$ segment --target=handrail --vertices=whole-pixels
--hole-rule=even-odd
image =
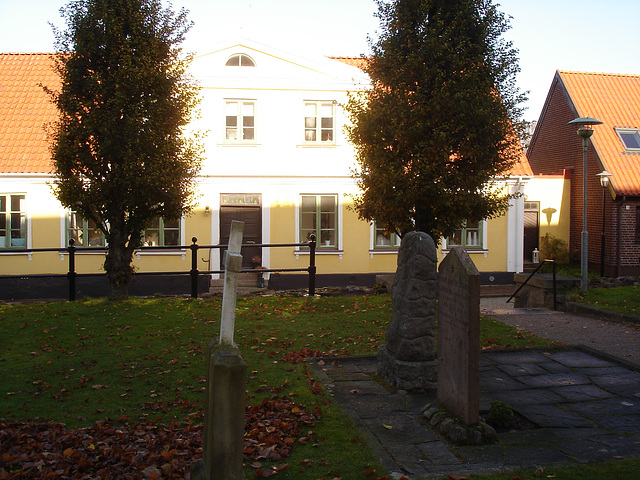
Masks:
[[[523,283],[505,303],[509,303],[517,294],[529,281],[540,269],[545,263],[552,263],[553,294],[553,309],[556,310],[557,303],[556,296],[557,291],[556,286],[556,264],[555,260],[549,259],[541,261],[538,266],[529,276]]]
[[[70,239],[68,248],[27,248],[13,249],[9,251],[0,253],[20,253],[57,252],[61,254],[68,253],[68,273],[52,274],[0,275],[0,278],[53,278],[68,277],[68,299],[73,302],[76,298],[76,278],[81,277],[91,277],[104,276],[104,273],[76,273],[75,268],[75,255],[79,252],[107,252],[109,247],[76,247],[74,239]],[[224,273],[224,270],[197,270],[198,249],[224,249],[229,245],[197,245],[197,237],[192,237],[192,245],[162,246],[144,246],[135,250],[176,250],[191,251],[191,269],[187,271],[151,272],[137,272],[136,275],[189,275],[191,282],[191,298],[198,298],[197,285],[199,275]],[[241,247],[298,247],[310,249],[310,259],[308,268],[263,268],[243,270],[239,273],[252,273],[293,272],[307,272],[309,276],[309,285],[308,290],[310,298],[315,296],[315,281],[316,267],[315,262],[316,240],[315,235],[311,235],[309,243],[257,244],[242,244]]]

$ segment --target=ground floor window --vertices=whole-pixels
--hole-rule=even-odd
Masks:
[[[455,231],[453,235],[447,238],[447,247],[460,246],[469,249],[479,249],[483,247],[483,221],[472,221],[468,220],[463,223],[461,228]]]
[[[78,246],[105,247],[105,240],[103,232],[99,229],[94,221],[82,218],[76,211],[70,211],[67,216],[67,245],[70,239],[74,239],[74,245]]]
[[[385,229],[374,224],[374,234],[375,232],[374,247],[376,249],[398,249],[400,246],[401,238],[394,232],[390,232]]]
[[[0,194],[0,248],[25,248],[27,243],[26,206],[26,196],[23,194]]]
[[[157,218],[152,223],[150,227],[145,230],[144,235],[144,246],[180,246],[181,235],[180,234],[180,220],[169,221],[162,218]]]
[[[301,195],[300,218],[300,229],[299,242],[309,242],[311,235],[316,235],[317,247],[320,249],[337,249],[338,229],[337,231],[338,203],[337,195],[333,194],[329,195]]]

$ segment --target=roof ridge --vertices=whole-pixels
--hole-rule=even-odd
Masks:
[[[58,55],[60,53],[58,52],[0,52],[0,55],[21,56],[49,55],[48,56],[54,55]]]
[[[588,76],[586,75],[595,76],[605,76],[628,77],[640,77],[640,74],[630,74],[618,73],[596,72],[583,72],[575,71],[561,70],[557,70],[561,74],[581,75]]]

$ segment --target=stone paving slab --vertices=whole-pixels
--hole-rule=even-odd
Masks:
[[[435,400],[435,394],[415,395],[392,391],[376,377],[376,357],[352,357],[309,361],[318,379],[323,382],[338,404],[349,414],[386,467],[397,477],[404,475],[410,478],[433,478],[449,474],[466,475],[537,465],[602,460],[640,454],[640,368],[625,362],[619,363],[609,357],[576,348],[556,348],[482,352],[480,362],[481,410],[487,410],[492,401],[500,400],[510,404],[516,412],[531,422],[531,429],[499,433],[498,443],[480,446],[455,446],[431,429],[420,414],[425,405]]]

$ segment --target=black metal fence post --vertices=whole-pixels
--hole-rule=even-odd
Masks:
[[[197,254],[198,250],[197,239],[196,237],[192,237],[192,245],[190,245],[191,253],[191,265],[190,275],[191,281],[191,298],[198,298],[198,278],[199,274],[197,266]]]
[[[308,243],[310,250],[310,264],[308,268],[309,274],[309,297],[315,297],[315,279],[316,269],[315,260],[316,240],[316,236],[311,234],[310,238],[310,242]]]
[[[557,310],[557,282],[556,267],[556,263],[554,259],[552,262],[552,269],[553,291],[553,311]]]
[[[73,238],[69,240],[69,245],[67,249],[69,255],[68,264],[68,268],[69,268],[67,276],[68,278],[68,291],[69,301],[76,301],[76,283],[75,260],[75,252],[76,248],[74,245],[75,242]]]

